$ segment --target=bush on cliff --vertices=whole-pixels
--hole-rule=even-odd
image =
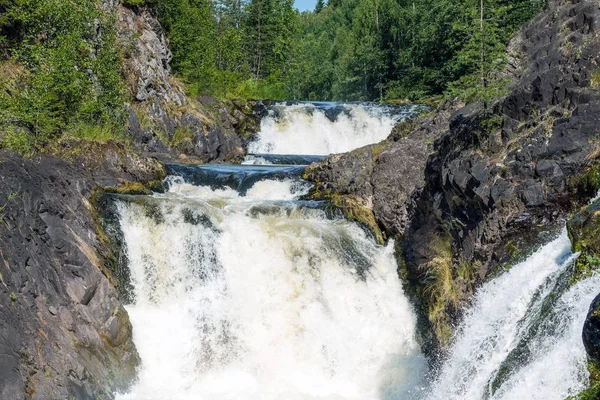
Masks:
[[[0,23],[0,124],[6,129],[25,129],[33,133],[32,138],[40,142],[68,131],[77,132],[81,126],[102,126],[114,134],[122,133],[125,117],[124,108],[125,94],[120,69],[120,61],[113,21],[109,15],[103,12],[94,0],[17,0],[4,3]]]

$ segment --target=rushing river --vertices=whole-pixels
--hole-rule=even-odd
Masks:
[[[327,154],[345,151],[385,139],[397,122],[412,115],[413,107],[398,108],[361,104],[306,103],[274,106],[264,120],[244,166],[170,166],[165,193],[148,196],[115,196],[114,207],[124,245],[123,259],[129,272],[132,302],[127,307],[134,329],[134,340],[142,360],[138,380],[129,393],[116,395],[119,400],[208,399],[407,399],[561,399],[580,391],[588,381],[580,329],[588,307],[600,284],[597,275],[570,288],[567,283],[574,259],[565,233],[481,289],[458,330],[454,345],[440,369],[431,372],[418,344],[415,313],[398,278],[392,243],[381,247],[361,227],[342,218],[328,203],[302,200],[311,186],[299,178],[305,166]]]

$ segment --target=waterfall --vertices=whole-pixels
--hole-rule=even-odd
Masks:
[[[412,106],[402,107],[395,107],[364,103],[349,104],[329,103],[299,103],[291,105],[283,104],[276,105],[270,109],[269,114],[262,120],[258,140],[250,144],[249,153],[298,154],[323,155],[346,152],[370,144],[378,143],[387,137],[397,122],[407,119],[416,113],[416,107]]]
[[[586,356],[581,339],[581,331],[589,306],[600,286],[600,276],[595,275],[571,287],[568,282],[576,255],[571,254],[567,233],[564,229],[558,238],[543,247],[525,261],[512,267],[509,271],[488,283],[478,292],[459,329],[450,353],[426,398],[431,400],[452,399],[519,399],[562,400],[581,391],[587,383]]]
[[[408,116],[414,108],[389,108],[365,104],[300,103],[274,106],[266,116],[244,165],[168,165],[167,191],[147,196],[117,196],[113,198],[130,278],[132,303],[126,307],[133,325],[134,340],[141,358],[138,380],[129,392],[117,394],[117,400],[246,399],[474,400],[513,399],[562,400],[581,391],[589,381],[580,331],[589,306],[600,285],[599,274],[573,285],[569,283],[576,254],[572,254],[566,230],[523,261],[481,286],[457,329],[449,353],[434,372],[420,350],[414,310],[405,295],[398,275],[392,242],[380,247],[365,229],[342,218],[327,202],[304,199],[311,186],[300,178],[305,166],[327,154],[345,151],[386,138],[396,122]]]
[[[360,227],[343,219],[329,218],[322,209],[303,206],[295,200],[306,191],[293,180],[266,180],[255,183],[243,196],[233,189],[196,186],[171,178],[169,192],[131,201],[118,200],[117,204],[134,294],[134,303],[127,307],[134,329],[134,339],[142,360],[138,382],[130,393],[119,395],[119,399],[386,399],[407,398],[425,372],[426,363],[415,340],[415,316],[398,280],[392,244],[380,246]]]

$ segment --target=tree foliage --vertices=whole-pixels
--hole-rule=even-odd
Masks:
[[[172,66],[176,75],[183,80],[191,94],[211,93],[222,98],[235,97],[315,100],[371,100],[395,98],[415,99],[445,93],[467,99],[488,101],[501,92],[503,86],[497,75],[504,67],[506,46],[513,33],[543,7],[543,0],[328,0],[319,0],[314,12],[297,12],[293,0],[121,0],[123,5],[136,9],[148,8],[165,29],[173,55]],[[100,0],[0,0],[0,123],[22,136],[30,131],[43,139],[66,131],[97,132],[93,136],[123,130],[125,94],[119,50],[116,38],[114,16],[102,10]]]
[[[14,0],[0,4],[4,11],[0,20],[0,42],[4,52],[0,54],[0,122],[5,126],[15,126],[26,128],[40,136],[48,137],[82,123],[110,125],[116,129],[123,124],[124,87],[120,73],[120,62],[112,20],[90,0]]]

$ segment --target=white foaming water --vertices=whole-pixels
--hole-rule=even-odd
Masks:
[[[253,207],[259,205],[276,206],[277,202],[298,198],[292,182],[263,181],[251,188],[244,198],[232,190],[212,190],[206,187],[196,187],[172,180],[168,193],[147,198],[148,204],[120,202],[118,206],[136,302],[127,307],[134,329],[134,339],[142,360],[138,381],[129,393],[118,395],[118,400],[212,399],[409,399],[411,390],[425,374],[426,364],[415,340],[415,317],[398,280],[392,245],[380,247],[356,225],[342,220],[326,220],[318,209],[308,213],[252,213]]]
[[[581,339],[583,325],[590,305],[597,294],[600,287],[600,275],[595,275],[590,278],[577,284],[561,297],[552,312],[554,319],[554,331],[546,330],[542,336],[532,343],[532,361],[521,368],[502,386],[494,398],[507,400],[514,399],[535,399],[562,400],[577,394],[587,387],[588,377],[586,352]]]
[[[381,107],[363,104],[344,104],[343,108],[347,111],[340,114],[332,122],[327,116],[325,110],[310,104],[298,104],[289,106],[277,106],[277,112],[271,111],[261,122],[261,128],[258,134],[258,140],[249,144],[249,153],[296,154],[325,155],[345,152],[384,140],[391,132],[394,126],[402,119],[407,118],[410,113],[392,115],[389,111]],[[248,163],[260,163],[260,160],[252,159]]]
[[[242,165],[270,165],[270,163],[262,157],[253,155],[247,155],[242,163]]]
[[[561,400],[582,390],[587,383],[586,357],[581,338],[581,330],[589,305],[597,293],[600,277],[594,276],[576,285],[564,292],[560,288],[576,255],[571,254],[567,233],[564,229],[560,237],[543,247],[524,262],[513,267],[508,272],[486,284],[475,296],[474,303],[462,323],[453,346],[427,398],[432,400],[451,399],[479,400],[484,399],[520,399]],[[549,313],[544,309],[545,302],[553,301],[553,296],[560,296]],[[516,351],[516,362],[503,371],[503,366]]]

